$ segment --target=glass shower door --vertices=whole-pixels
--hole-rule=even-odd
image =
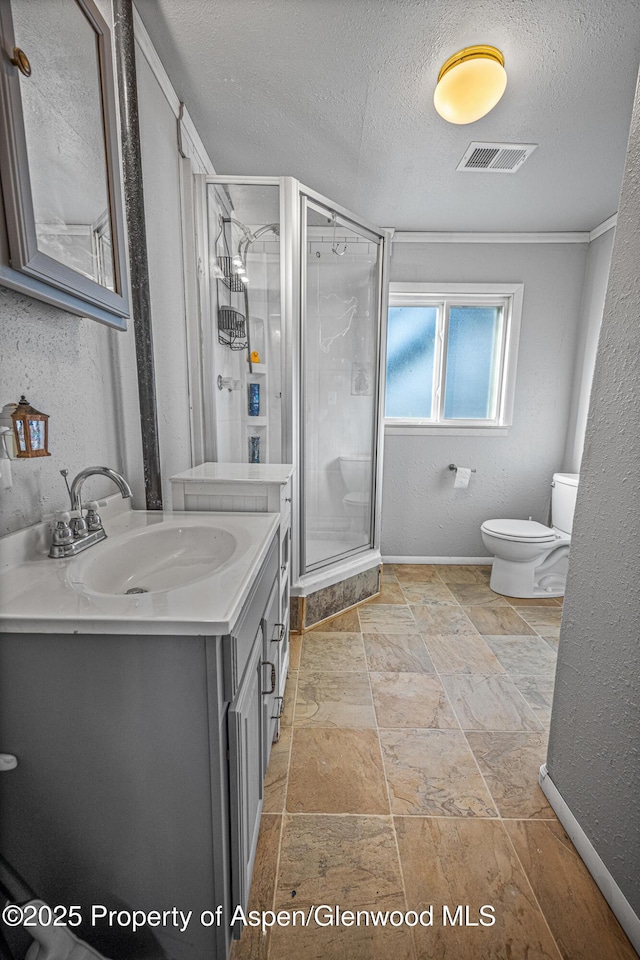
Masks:
[[[301,350],[302,407],[300,444],[301,460],[301,574],[317,569],[343,557],[369,549],[373,544],[376,465],[380,299],[382,244],[380,236],[315,200],[302,196],[301,220],[302,270],[301,299],[302,313]]]

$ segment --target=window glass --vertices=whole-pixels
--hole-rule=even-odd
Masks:
[[[502,312],[502,308],[497,306],[452,306],[449,311],[444,404],[444,419],[492,419],[496,416],[497,382],[496,365]]]
[[[432,402],[435,340],[438,311],[438,306],[390,307],[388,319],[387,352],[386,417],[428,419],[432,417]]]

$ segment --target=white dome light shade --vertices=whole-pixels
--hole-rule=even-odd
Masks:
[[[437,86],[434,95],[434,105],[440,116],[447,121],[456,124],[466,124],[474,122],[489,113],[500,100],[506,88],[507,80],[503,55],[497,48],[485,45],[466,48],[458,52],[445,63],[440,72]]]

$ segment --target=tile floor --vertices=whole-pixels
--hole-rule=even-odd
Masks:
[[[275,927],[266,935],[248,926],[232,951],[233,960],[432,960],[632,960],[636,955],[538,787],[538,770],[545,757],[562,601],[509,601],[488,589],[489,567],[402,565],[384,568],[381,596],[293,641],[281,740],[274,746],[266,779],[264,808],[249,907],[254,910],[309,910],[311,906],[337,905],[343,910],[418,911],[433,906],[434,926]],[[454,913],[459,904],[469,908],[469,920],[477,922],[482,904],[495,906],[495,926],[442,926],[444,904]]]

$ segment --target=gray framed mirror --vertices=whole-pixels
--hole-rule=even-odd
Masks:
[[[93,0],[0,0],[0,182],[4,221],[0,226],[0,282],[73,312],[124,329],[129,310],[114,83],[110,31]]]

